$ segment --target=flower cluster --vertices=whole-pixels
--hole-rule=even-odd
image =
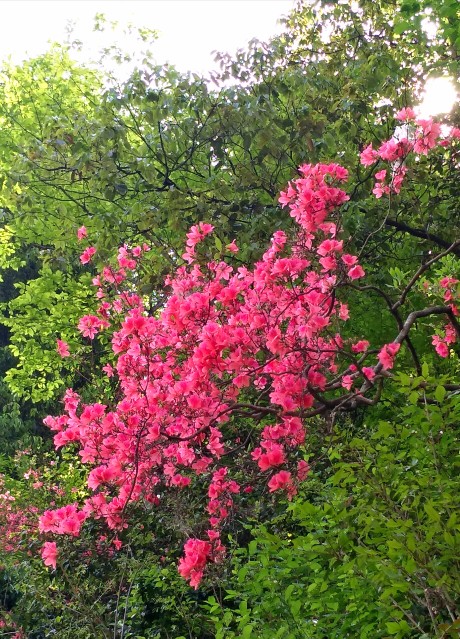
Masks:
[[[444,358],[449,357],[449,348],[451,344],[455,343],[457,339],[457,335],[453,326],[449,321],[438,334],[432,336],[432,342],[438,355]],[[459,310],[456,303],[460,295],[460,291],[458,285],[460,280],[450,277],[445,277],[440,280],[439,285],[443,293],[443,299],[450,307],[455,317],[459,315]]]
[[[0,621],[0,628],[1,636],[9,638],[7,639],[25,639],[26,636],[24,630],[16,623],[12,617],[11,613],[2,611]]]
[[[184,546],[184,557],[179,560],[179,572],[184,579],[188,580],[192,587],[197,588],[200,583],[203,576],[204,570],[211,557],[212,549],[212,543],[196,539],[189,539]]]
[[[349,173],[336,163],[300,166],[298,178],[291,181],[278,199],[297,224],[293,235],[276,230],[261,260],[244,267],[232,257],[239,250],[235,240],[226,246],[227,260],[199,261],[197,249],[215,229],[204,221],[192,227],[187,235],[183,266],[165,280],[170,292],[162,309],[156,315],[147,314],[142,297],[136,293],[139,263],[149,246],[120,247],[114,266],[105,266],[93,280],[99,307],[78,321],[78,330],[87,340],[97,340],[101,331],[111,328],[112,356],[101,368],[116,388],[114,399],[87,404],[72,388],[65,391],[63,414],[45,419],[45,423],[54,433],[54,447],[77,446],[81,460],[87,467],[88,499],[41,513],[38,529],[45,539],[41,552],[45,565],[56,569],[59,552],[56,536],[77,537],[89,519],[99,519],[118,535],[128,526],[131,506],[161,507],[166,491],[182,491],[193,485],[206,488],[204,539],[187,539],[178,570],[197,589],[208,563],[221,561],[225,550],[221,539],[234,512],[259,479],[270,493],[281,493],[291,499],[309,475],[309,464],[303,459],[307,418],[366,398],[394,365],[403,336],[374,350],[362,336],[345,341],[341,329],[351,314],[340,292],[365,276],[357,255],[349,254],[341,230],[340,208],[349,198],[342,187]],[[360,156],[366,166],[382,161],[391,165],[376,172],[375,197],[399,192],[407,171],[405,163],[409,153],[424,154],[442,142],[439,125],[430,120],[417,120],[411,108],[397,114],[404,124],[398,134],[375,150],[369,145]],[[17,533],[29,525],[29,516],[12,508],[13,497],[6,491],[0,495],[0,514],[8,524],[7,544],[14,548]],[[456,335],[450,323],[432,339],[438,353],[445,358]],[[440,282],[446,304],[456,313],[457,279],[446,278]],[[89,245],[79,257],[83,264],[89,263],[97,250]],[[61,357],[70,357],[69,344],[58,338],[57,350]],[[110,552],[124,543],[117,537],[110,542]],[[76,232],[79,242],[88,236],[85,226]],[[107,537],[102,534],[95,549],[104,550]],[[452,129],[450,138],[460,138],[460,131]]]
[[[96,314],[83,317],[77,326],[84,337],[95,340],[100,330],[121,319],[121,325],[111,338],[117,366],[103,366],[108,376],[118,376],[120,395],[112,406],[100,403],[85,405],[75,391],[66,391],[63,416],[46,418],[45,422],[55,433],[55,447],[77,442],[82,461],[91,466],[87,484],[92,494],[79,509],[76,504],[45,512],[40,519],[41,533],[78,535],[87,517],[103,518],[111,529],[120,530],[127,526],[126,508],[131,502],[160,504],[163,489],[183,489],[192,484],[196,475],[208,477],[208,541],[190,539],[178,570],[197,588],[207,562],[222,558],[221,531],[236,506],[235,498],[251,489],[230,478],[230,467],[220,462],[241,439],[241,425],[272,415],[272,423],[263,428],[259,441],[248,457],[263,474],[270,492],[283,491],[291,498],[308,475],[309,465],[298,456],[305,439],[304,416],[321,410],[321,395],[343,387],[333,379],[349,373],[351,388],[366,371],[341,360],[344,345],[338,326],[349,318],[348,307],[336,297],[339,285],[365,276],[356,256],[346,253],[333,215],[349,197],[338,185],[347,179],[346,169],[335,164],[300,167],[301,177],[291,182],[280,198],[300,227],[293,238],[278,230],[261,260],[251,269],[217,260],[201,266],[196,259],[196,246],[214,230],[210,224],[200,223],[188,232],[184,266],[166,280],[172,292],[158,317],[147,316],[142,301],[125,282],[129,272],[134,271],[147,246],[119,249],[117,268],[105,267],[93,281],[101,304]],[[44,557],[50,566],[55,564],[55,546],[46,546]],[[367,350],[362,339],[352,346],[352,353]],[[57,343],[60,353],[66,357],[66,345]],[[229,254],[237,251],[234,241],[228,248]]]
[[[53,511],[49,510],[45,511],[41,516],[39,520],[39,532],[52,532],[58,534],[70,534],[74,536],[79,536],[81,526],[86,518],[86,514],[82,511],[78,511],[76,504],[72,505],[69,505]]]
[[[460,131],[456,129],[451,129],[447,137],[441,139],[441,125],[430,119],[417,119],[414,111],[410,108],[404,108],[396,114],[396,119],[405,123],[396,129],[394,136],[381,144],[377,151],[370,144],[360,154],[361,163],[365,166],[371,166],[380,160],[391,164],[391,170],[388,181],[388,171],[384,169],[379,171],[375,175],[376,183],[373,192],[377,198],[393,193],[399,193],[407,171],[405,161],[410,154],[425,155],[437,145],[445,146],[449,139],[456,139]]]
[[[437,147],[446,147],[460,139],[460,129],[454,127],[446,128],[444,135],[441,125],[431,119],[417,119],[415,112],[412,108],[407,107],[400,110],[396,115],[396,119],[405,123],[396,129],[394,136],[381,144],[378,150],[373,149],[372,144],[368,145],[360,155],[361,163],[365,166],[371,166],[380,161],[388,162],[391,166],[391,171],[384,169],[377,171],[374,175],[376,181],[373,193],[377,198],[394,193],[399,194],[407,171],[406,161],[412,153],[416,156],[425,155]],[[452,323],[447,323],[441,332],[432,336],[432,343],[438,355],[444,358],[449,356],[449,346],[456,341],[457,335]],[[440,286],[445,289],[443,299],[450,307],[454,315],[458,315],[458,309],[454,302],[458,295],[456,286],[459,280],[448,277],[440,281]],[[392,368],[394,348],[400,345],[386,345],[379,355],[379,361],[387,368]],[[347,376],[346,383],[350,383],[351,378]]]
[[[36,521],[38,514],[38,508],[31,505],[26,510],[16,503],[16,497],[5,486],[4,476],[0,474],[0,551],[7,553],[16,552],[23,546],[25,535],[30,536],[31,532],[36,530]]]

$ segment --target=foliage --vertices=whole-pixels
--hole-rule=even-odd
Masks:
[[[382,403],[357,421],[339,419],[329,437],[318,429],[310,440],[319,446],[313,455],[322,461],[312,464],[314,473],[300,495],[286,512],[270,523],[250,527],[254,538],[247,548],[238,550],[233,580],[221,605],[214,599],[208,600],[208,611],[216,619],[217,637],[278,637],[410,637],[455,636],[458,596],[458,547],[460,542],[456,469],[458,462],[458,436],[455,425],[459,408],[459,394],[440,391],[442,379],[430,376],[424,364],[424,377],[396,375]],[[395,407],[401,417],[394,421]]]

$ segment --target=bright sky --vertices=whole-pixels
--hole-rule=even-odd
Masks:
[[[64,42],[66,35],[66,24],[70,21],[75,22],[75,34],[85,45],[85,55],[95,58],[97,50],[113,42],[113,34],[108,41],[99,33],[92,32],[95,13],[103,13],[109,21],[118,21],[122,26],[130,22],[136,26],[158,30],[160,37],[152,49],[159,64],[168,61],[174,64],[182,71],[190,70],[205,73],[216,67],[211,52],[215,50],[233,53],[255,37],[264,41],[281,30],[277,22],[280,17],[287,14],[294,5],[294,0],[0,0],[0,60],[12,55],[14,62],[46,51],[48,40]],[[126,43],[117,41],[122,47]]]

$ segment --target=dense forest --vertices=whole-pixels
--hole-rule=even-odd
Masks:
[[[459,470],[460,108],[433,118],[416,113],[427,77],[460,78],[460,12],[457,0],[357,0],[351,3],[300,0],[277,37],[265,44],[254,40],[234,55],[217,54],[218,70],[209,79],[156,64],[149,52],[150,32],[139,29],[139,49],[146,53],[124,82],[98,65],[76,63],[73,43],[52,46],[47,53],[19,64],[3,63],[0,79],[0,636],[18,639],[306,639],[443,639],[460,636],[460,555]],[[125,52],[116,48],[104,54],[126,64]]]

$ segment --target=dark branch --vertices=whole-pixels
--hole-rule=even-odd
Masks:
[[[413,236],[428,240],[446,249],[451,247],[452,244],[438,236],[421,229],[411,227],[404,223],[390,218],[385,219],[385,225],[395,228],[400,231],[407,233]],[[450,251],[457,256],[460,257],[460,247],[456,246]]]

